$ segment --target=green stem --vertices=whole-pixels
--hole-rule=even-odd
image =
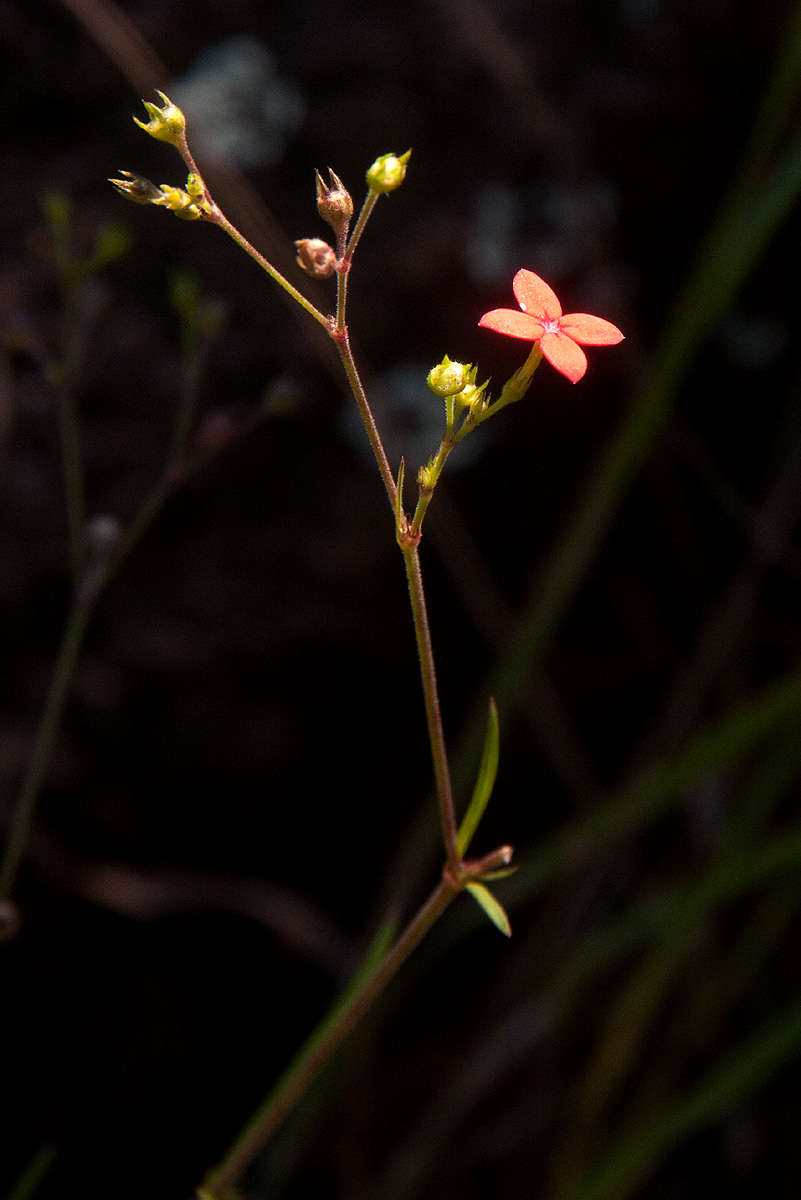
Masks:
[[[66,623],[27,769],[13,814],[0,868],[0,902],[10,898],[29,836],[33,817],[60,725],[68,692],[83,643],[85,634],[96,604],[114,574],[156,516],[173,487],[172,481],[165,476],[151,490],[121,538],[103,561],[87,568],[83,583],[77,590]]]
[[[335,336],[342,336],[346,328],[346,314],[349,273],[356,248],[375,207],[380,194],[369,190],[354,228],[344,248],[338,240],[337,251],[338,260],[337,277],[337,304],[335,322]]]
[[[78,590],[67,620],[52,678],[16,807],[13,813],[0,871],[0,900],[8,900],[13,890],[20,863],[26,847],[35,808],[60,724],[66,698],[87,627],[100,589],[85,582]]]
[[[78,422],[74,394],[68,379],[64,379],[59,389],[58,418],[68,538],[70,564],[73,586],[76,590],[80,583],[84,551],[85,509],[83,479]]]
[[[482,421],[493,415],[509,404],[521,400],[528,390],[534,375],[543,357],[539,342],[535,342],[525,362],[506,382],[497,401],[489,405],[482,415]]]
[[[247,1125],[222,1162],[198,1191],[198,1196],[208,1200],[222,1199],[237,1182],[286,1117],[292,1110],[327,1063],[367,1012],[383,990],[460,890],[443,879],[438,885],[379,964],[352,993],[324,1029],[323,1034],[292,1063],[277,1087]]]
[[[376,204],[381,194],[370,189],[368,192],[356,223],[351,234],[347,247],[345,258],[351,262],[359,241],[374,210]]]
[[[441,443],[435,460],[430,469],[427,468],[425,486],[421,486],[418,501],[415,509],[411,529],[412,535],[420,536],[423,521],[431,501],[445,463],[451,452],[455,448],[456,442],[452,434],[445,437]]]
[[[334,326],[335,336],[342,336],[346,327],[346,318],[348,283],[350,265],[348,261],[341,260],[337,272],[337,289],[336,312]]]
[[[84,288],[70,286],[66,267],[62,267],[62,289],[64,296],[64,349],[61,362],[55,367],[55,383],[57,394],[58,423],[67,524],[70,566],[74,591],[80,587],[85,559],[85,532],[86,510],[84,478],[79,425],[75,394],[76,384],[85,356],[92,318],[93,302]]]
[[[436,786],[443,842],[448,864],[458,864],[460,857],[458,850],[458,829],[454,807],[449,767],[441,716],[436,677],[434,658],[417,546],[401,545],[406,571],[419,659],[428,729]]]
[[[197,397],[198,379],[189,362],[185,360],[183,394],[170,439],[168,459],[163,476],[152,487],[119,540],[97,561],[83,567],[83,579],[76,587],[57,656],[50,685],[38,726],[31,755],[12,817],[0,867],[0,901],[7,901],[11,896],[28,840],[33,817],[61,722],[65,703],[88,625],[96,604],[113,576],[156,517],[179,480],[175,468],[186,441]]]
[[[519,401],[527,392],[537,368],[542,360],[543,355],[538,342],[534,344],[525,362],[506,382],[498,399],[484,409],[469,410],[461,426],[457,430],[453,399],[446,400],[446,430],[435,459],[425,470],[425,480],[421,488],[411,527],[411,533],[419,539],[421,527],[446,461],[457,444],[477,426],[509,404]]]
[[[435,667],[417,545],[419,538],[419,530],[417,535],[398,536],[407,576],[420,667],[429,737],[433,763],[444,847],[448,864],[458,864],[458,833],[437,687]],[[396,484],[390,469],[381,438],[351,351],[347,326],[333,337],[360,413],[392,510],[396,514],[398,499]],[[370,200],[369,196],[359,220],[361,221]]]

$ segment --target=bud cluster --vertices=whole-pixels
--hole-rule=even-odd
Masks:
[[[427,377],[427,385],[437,395],[453,403],[454,410],[469,409],[474,425],[486,406],[485,390],[488,385],[488,380],[480,385],[476,384],[478,366],[451,361],[446,354],[442,361],[431,369]]]
[[[202,218],[208,211],[203,183],[195,173],[189,173],[184,189],[165,184],[158,186],[146,178],[121,169],[120,173],[124,178],[110,178],[109,182],[117,189],[120,194],[138,204],[149,204],[166,208],[182,220],[194,220]]]

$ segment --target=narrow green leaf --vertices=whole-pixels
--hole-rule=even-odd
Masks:
[[[19,1178],[8,1195],[6,1200],[30,1200],[37,1190],[39,1185],[51,1166],[55,1157],[55,1149],[51,1146],[45,1144],[34,1156]]]
[[[396,483],[396,509],[395,513],[396,519],[396,530],[401,531],[404,518],[403,498],[403,494],[405,475],[405,459],[401,456]]]
[[[696,1132],[723,1120],[749,1101],[801,1054],[801,1002],[797,1000],[746,1040],[739,1043],[721,1060],[715,1063],[705,1077],[692,1089],[679,1096],[662,1110],[649,1115],[648,1119],[625,1128],[584,1183],[571,1193],[571,1200],[625,1200],[636,1192],[640,1195],[648,1177],[673,1147],[680,1145]]]
[[[497,709],[494,700],[490,698],[485,738],[480,765],[470,804],[459,828],[457,846],[460,857],[464,857],[484,813],[493,789],[497,773],[499,749],[499,729]]]
[[[511,937],[511,928],[507,914],[502,906],[491,892],[481,883],[470,883],[465,886],[495,926],[507,937]]]

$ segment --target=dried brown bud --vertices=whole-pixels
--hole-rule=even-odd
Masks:
[[[328,278],[333,275],[336,263],[336,256],[332,247],[322,239],[313,238],[296,240],[295,245],[298,252],[296,260],[299,267],[308,275],[314,278]]]
[[[319,172],[315,172],[315,181],[318,213],[334,230],[338,237],[346,233],[354,210],[353,201],[351,196],[338,176],[329,168],[330,185],[326,185]]]
[[[149,204],[161,199],[162,195],[161,189],[154,184],[148,179],[126,170],[121,170],[120,174],[124,177],[119,179],[109,178],[109,182],[115,187],[120,194],[138,204]]]

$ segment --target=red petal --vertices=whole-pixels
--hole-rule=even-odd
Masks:
[[[543,329],[541,323],[525,313],[508,309],[495,309],[483,315],[479,322],[479,326],[490,329],[507,336],[531,341],[535,341],[542,335]]]
[[[580,347],[569,337],[563,333],[549,333],[544,334],[540,340],[540,344],[544,357],[550,362],[552,366],[568,378],[571,382],[576,383],[582,378],[587,368],[587,359]]]
[[[547,283],[534,273],[521,268],[516,274],[513,281],[513,291],[522,310],[538,318],[549,320],[555,320],[561,317],[562,311],[561,305],[556,295]]]
[[[575,341],[584,345],[616,345],[625,338],[622,332],[612,323],[604,319],[584,313],[576,313],[563,316],[560,322],[560,328]]]

